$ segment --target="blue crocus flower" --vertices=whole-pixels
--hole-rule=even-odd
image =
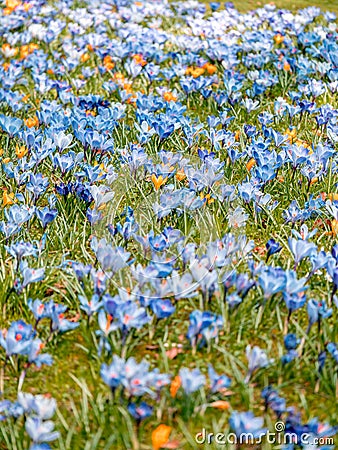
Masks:
[[[40,221],[44,229],[46,228],[48,224],[52,222],[56,217],[58,213],[57,209],[50,209],[50,208],[46,206],[46,207],[39,209],[37,207],[36,211],[36,215]]]
[[[130,253],[125,251],[124,247],[113,247],[107,243],[105,239],[102,239],[99,241],[92,239],[92,247],[101,266],[103,270],[111,270],[114,274],[122,268],[127,266]]]
[[[85,265],[79,262],[71,261],[70,263],[73,270],[78,280],[81,281],[90,273],[92,267],[89,263],[89,265]]]
[[[230,427],[233,432],[239,437],[246,434],[251,433],[254,439],[259,439],[263,437],[267,433],[267,429],[263,427],[264,419],[260,417],[255,417],[251,411],[247,412],[240,412],[234,411],[231,415],[229,422]]]
[[[338,364],[338,349],[336,344],[331,342],[327,344],[327,349],[328,351],[334,359],[337,364]]]
[[[31,173],[30,176],[30,180],[26,185],[26,189],[32,193],[33,195],[33,200],[36,201],[46,190],[49,185],[48,178],[44,177],[41,173],[35,174]]]
[[[332,248],[331,253],[336,262],[338,263],[338,244],[335,244]]]
[[[288,350],[293,350],[297,348],[300,342],[300,341],[295,334],[291,333],[288,333],[284,338],[284,345],[287,351]]]
[[[62,333],[76,329],[80,324],[78,322],[67,320],[64,316],[63,312],[60,313],[58,309],[55,307],[56,305],[53,308],[51,315],[52,322],[51,327],[53,332],[54,331]]]
[[[87,315],[89,317],[91,316],[100,309],[103,303],[100,299],[99,295],[95,294],[91,297],[91,300],[89,300],[84,296],[80,295],[78,296],[80,303],[80,309],[84,311]]]
[[[8,400],[2,400],[4,401],[0,401],[0,421],[5,421],[8,417],[12,417],[16,419],[23,415],[25,411],[19,402],[11,402]]]
[[[62,131],[54,135],[54,142],[60,153],[64,150],[69,147],[73,139],[72,133],[67,135]]]
[[[307,279],[303,278],[298,280],[297,275],[295,271],[289,271],[289,270],[285,272],[286,278],[286,285],[285,290],[283,293],[283,298],[287,307],[288,311],[288,320],[289,322],[292,312],[304,306],[306,301],[306,297],[304,291],[306,291],[308,287],[304,285]]]
[[[314,445],[321,440],[325,443],[325,439],[336,435],[338,431],[338,426],[332,426],[327,423],[320,423],[317,418],[313,418],[305,425],[306,429],[305,432],[307,431],[309,434],[309,443]],[[329,446],[320,447],[322,450],[331,448]]]
[[[158,319],[161,319],[169,317],[174,313],[176,308],[174,307],[169,299],[165,299],[163,300],[159,299],[155,299],[150,302],[150,306],[152,310]]]
[[[298,352],[295,350],[290,349],[286,354],[281,357],[281,360],[282,364],[286,364],[289,363],[295,359],[297,359],[299,356]]]
[[[45,443],[41,443],[37,444],[32,444],[29,448],[29,450],[51,450],[51,448],[49,444]]]
[[[49,302],[45,303],[42,303],[41,300],[37,299],[34,300],[30,299],[28,301],[28,306],[29,310],[33,313],[36,322],[38,322],[44,318],[51,318],[52,312],[53,306],[54,308],[54,304],[53,300]],[[66,306],[58,305],[58,312],[61,313],[65,312],[67,308]]]
[[[246,377],[245,382],[248,382],[253,372],[261,368],[267,367],[269,365],[273,362],[273,360],[268,358],[264,350],[257,346],[251,347],[251,345],[247,345],[246,350],[246,355],[248,362],[248,373]]]
[[[103,305],[103,306],[106,312],[112,316],[116,315],[115,314],[116,309],[118,305],[123,303],[123,301],[120,297],[119,295],[114,295],[116,296],[112,297],[108,294],[106,294],[102,297]]]
[[[291,294],[285,293],[282,295],[289,313],[290,316],[293,311],[295,311],[300,308],[303,307],[306,302],[306,297],[302,292],[297,294]]]
[[[130,403],[127,408],[129,413],[138,421],[141,421],[151,416],[153,412],[153,407],[144,402],[142,402],[138,405],[134,403]]]
[[[30,352],[30,349],[35,333],[31,325],[26,324],[24,321],[20,320],[12,323],[7,331],[0,331],[0,344],[6,351],[6,356],[8,357],[15,354],[26,355]]]
[[[186,394],[191,394],[195,392],[205,385],[206,381],[205,375],[201,374],[200,370],[196,368],[190,371],[188,368],[181,368],[179,372],[179,376],[181,380],[182,386],[183,389]]]
[[[288,244],[291,251],[294,257],[295,267],[296,268],[300,261],[306,257],[310,257],[316,252],[317,248],[315,244],[308,242],[305,240],[298,240],[294,238],[289,238],[288,240]]]
[[[19,227],[30,220],[33,216],[35,211],[34,207],[30,208],[25,205],[21,205],[15,204],[8,209],[5,209],[5,216],[8,222],[10,222],[18,226]]]
[[[286,411],[286,400],[279,396],[277,390],[273,389],[270,385],[262,390],[261,397],[264,399],[265,403],[265,409],[271,408],[276,414],[278,418]]]
[[[18,118],[7,116],[1,114],[0,117],[0,127],[12,137],[16,135],[17,135],[23,124],[22,120]]]
[[[155,396],[153,390],[157,390],[161,389],[164,385],[169,383],[169,376],[166,382],[161,381],[160,386],[157,386],[158,376],[159,375],[157,371],[149,371],[149,363],[143,360],[138,364],[134,358],[130,358],[126,361],[125,368],[125,374],[122,380],[122,384],[129,394],[129,395],[134,396],[140,397],[147,393],[151,396]]]
[[[266,261],[274,254],[275,254],[281,251],[282,248],[280,244],[273,239],[269,239],[267,243],[266,244],[267,254]]]
[[[231,384],[231,379],[224,374],[220,375],[216,373],[216,372],[211,364],[209,364],[208,367],[208,373],[211,384],[210,388],[212,393],[221,392],[227,389]]]
[[[203,311],[195,310],[190,315],[189,319],[190,321],[187,336],[190,341],[192,346],[195,347],[199,342],[200,344],[203,337],[208,341],[212,338],[218,337],[217,336],[219,328],[220,330],[223,326],[223,321],[222,317],[207,311]]]
[[[311,238],[316,235],[317,231],[317,229],[315,229],[310,232],[309,231],[308,226],[305,224],[303,224],[300,228],[300,232],[295,231],[297,230],[292,230],[292,234],[297,238],[300,240],[304,240],[308,241]]]
[[[41,353],[41,351],[44,347],[44,345],[41,340],[42,339],[37,338],[32,341],[29,350],[28,357],[28,361],[30,364],[34,364],[39,368],[43,365],[48,365],[48,366],[52,365],[53,361],[53,357],[50,354],[46,353]]]
[[[125,373],[125,361],[117,355],[113,355],[113,360],[109,367],[106,363],[101,365],[100,374],[105,384],[106,384],[113,390],[121,384],[121,380]]]
[[[37,249],[32,243],[28,242],[21,241],[16,243],[9,246],[5,246],[5,247],[9,254],[10,254],[20,262],[23,257],[32,256],[36,256],[37,254]]]
[[[219,9],[220,5],[220,3],[218,2],[210,2],[210,9],[211,7],[212,11],[215,11]]]
[[[327,357],[327,355],[326,351],[323,351],[319,353],[317,361],[318,361],[318,372],[321,374],[324,368]]]
[[[115,316],[118,322],[120,328],[124,331],[130,330],[132,328],[140,329],[147,323],[152,319],[148,316],[147,312],[144,307],[139,307],[135,302],[131,301],[127,301],[118,305],[115,312]]]
[[[332,314],[332,309],[327,307],[325,300],[319,301],[315,301],[317,300],[310,299],[307,304],[307,310],[309,321],[308,330],[307,328],[307,333],[309,332],[313,324],[317,322],[319,323],[321,319],[329,318]]]
[[[243,300],[247,295],[250,290],[255,286],[255,281],[250,279],[249,278],[247,274],[239,274],[236,281],[236,290],[237,294],[241,296]]]
[[[235,283],[237,279],[237,275],[235,270],[231,270],[233,271],[223,273],[222,282],[225,292],[226,293]]]
[[[102,220],[103,215],[102,215],[101,211],[95,208],[91,209],[92,208],[88,208],[86,212],[86,217],[91,225],[93,225],[97,223]]]
[[[28,417],[26,420],[25,427],[26,431],[34,443],[40,443],[53,441],[59,438],[59,432],[53,431],[55,426],[53,421],[44,421],[38,417]]]
[[[230,308],[234,308],[240,304],[241,304],[243,300],[237,293],[233,293],[227,296],[226,297],[226,301]]]
[[[280,270],[268,266],[265,270],[260,273],[258,280],[258,282],[262,289],[264,293],[264,298],[267,299],[273,295],[284,290],[286,285],[286,281],[284,272]]]
[[[15,282],[14,287],[18,292],[22,292],[22,290],[30,284],[33,283],[43,280],[45,276],[45,268],[35,269],[28,267],[27,261],[21,261],[19,268],[23,278],[22,284],[18,279]]]
[[[44,395],[34,395],[30,393],[25,393],[21,391],[18,394],[18,402],[23,409],[25,413],[29,415],[32,414],[37,415],[40,419],[44,420],[51,419],[55,412],[57,404],[55,399]]]
[[[165,250],[168,246],[168,242],[164,235],[162,234],[158,236],[154,236],[151,234],[149,234],[149,238],[148,238],[151,249],[157,252],[161,252]]]
[[[308,278],[313,274],[319,270],[319,269],[326,268],[330,257],[323,251],[321,251],[316,254],[311,255],[310,258],[312,269],[310,274]]]

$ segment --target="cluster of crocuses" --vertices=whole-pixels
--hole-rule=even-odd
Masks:
[[[4,421],[10,418],[14,418],[15,420],[20,422],[20,418],[24,418],[25,430],[30,440],[29,450],[47,450],[52,448],[48,443],[57,440],[59,436],[59,432],[54,430],[54,422],[50,419],[54,416],[56,408],[56,403],[55,399],[41,395],[33,395],[29,393],[19,392],[16,401],[11,402],[7,400],[0,401],[0,421]],[[11,436],[4,440],[7,445],[11,440]]]
[[[294,13],[267,5],[250,14],[240,14],[231,3],[206,5],[193,1],[116,0],[109,2],[69,0],[62,2],[7,0],[0,10],[2,41],[0,52],[0,149],[2,208],[0,214],[0,305],[4,317],[0,319],[1,419],[24,417],[34,450],[48,448],[47,442],[58,438],[49,419],[55,411],[55,402],[20,392],[31,367],[53,364],[53,346],[60,345],[59,333],[70,332],[67,339],[82,342],[90,369],[75,375],[86,380],[89,372],[111,388],[113,398],[135,418],[138,431],[143,420],[156,417],[175,426],[180,415],[186,420],[208,407],[229,410],[229,427],[239,436],[244,429],[258,436],[264,434],[263,419],[255,416],[260,404],[254,404],[252,390],[261,389],[267,412],[272,411],[299,435],[308,431],[315,437],[331,435],[335,429],[318,424],[311,410],[306,424],[276,391],[265,386],[267,379],[275,384],[290,383],[289,374],[297,370],[297,383],[305,386],[307,396],[315,398],[321,386],[327,397],[336,391],[338,353],[336,332],[338,276],[338,153],[338,42],[336,15],[311,6]],[[238,412],[237,391],[250,399],[250,412]],[[323,421],[338,422],[337,413],[322,410]],[[18,383],[18,401],[7,401],[13,383]],[[234,391],[230,402],[224,400],[231,380]],[[316,375],[306,381],[306,368]],[[65,367],[54,363],[55,370],[65,372]]]

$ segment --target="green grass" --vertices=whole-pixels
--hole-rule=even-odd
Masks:
[[[266,4],[275,4],[277,8],[288,9],[293,11],[304,8],[309,7],[319,7],[323,10],[327,10],[338,13],[338,0],[317,0],[319,1],[311,0],[276,0],[272,2],[267,0],[255,1],[257,0],[233,0],[234,5],[239,11],[244,12],[256,9]]]

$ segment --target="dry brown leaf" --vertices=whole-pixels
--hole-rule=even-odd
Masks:
[[[226,410],[230,408],[230,403],[226,401],[220,400],[213,402],[209,404],[210,407],[223,410]]]
[[[178,440],[172,440],[163,445],[162,448],[167,449],[176,449],[180,447],[181,446],[181,442]]]
[[[181,348],[174,347],[166,351],[166,354],[168,358],[172,360],[172,359],[176,358],[177,355],[184,352],[183,351]]]
[[[146,348],[148,350],[154,350],[159,348],[159,346],[157,345],[147,345]]]

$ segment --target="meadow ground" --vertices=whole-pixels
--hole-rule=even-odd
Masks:
[[[273,3],[278,8],[288,9],[293,11],[308,7],[314,6],[319,7],[324,10],[329,10],[338,13],[338,2],[335,0],[321,0],[317,1],[309,0],[279,0],[271,2],[264,0],[260,1],[252,0],[235,0],[233,3],[239,11],[245,12],[251,10],[257,9],[263,5]]]

